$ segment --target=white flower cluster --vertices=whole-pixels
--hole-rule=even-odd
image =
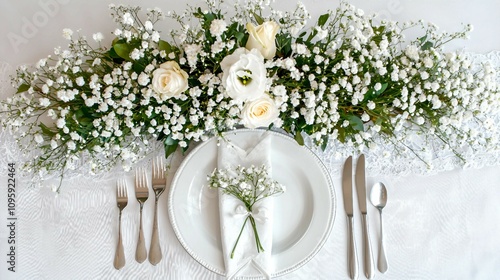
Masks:
[[[267,165],[244,167],[239,165],[224,169],[215,169],[207,178],[210,187],[220,189],[225,193],[240,199],[245,205],[253,205],[264,198],[286,192],[286,187],[274,180],[269,175],[269,168]]]
[[[287,78],[297,81],[297,88],[288,88],[288,104],[282,107],[284,111],[289,110],[291,119],[302,119],[302,125],[314,127],[309,135],[318,143],[328,140],[343,138],[346,132],[353,136],[346,141],[354,145],[365,145],[376,134],[381,133],[383,117],[389,112],[398,112],[387,125],[391,135],[400,131],[411,123],[424,127],[434,124],[433,116],[439,115],[438,126],[442,135],[451,135],[461,128],[461,124],[469,119],[478,112],[485,114],[497,111],[499,107],[498,85],[496,79],[498,73],[490,67],[486,66],[481,73],[485,77],[477,80],[470,68],[471,63],[458,53],[443,53],[439,45],[449,38],[437,33],[435,26],[429,25],[427,37],[412,42],[400,51],[402,37],[402,28],[393,22],[382,26],[373,26],[373,17],[364,15],[362,11],[342,1],[337,14],[331,13],[328,17],[334,17],[342,12],[342,22],[337,26],[317,24],[313,33],[318,41],[312,47],[308,41],[292,43],[292,55],[283,59],[277,59],[272,62],[273,66],[288,71]],[[423,26],[423,22],[403,24],[404,28]],[[323,31],[335,29],[339,35],[330,34],[328,39]],[[464,38],[470,29],[452,36]],[[281,84],[284,77],[278,76],[276,83]],[[457,133],[464,136],[469,134]]]

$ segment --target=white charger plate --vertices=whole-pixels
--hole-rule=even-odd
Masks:
[[[284,275],[297,269],[309,261],[321,248],[329,236],[334,221],[336,208],[334,189],[328,171],[317,156],[308,148],[298,145],[294,139],[280,133],[261,130],[237,130],[225,133],[225,138],[239,145],[244,144],[250,135],[271,133],[272,137],[271,162],[273,179],[286,186],[286,192],[275,198],[272,259],[275,265],[275,270],[272,274],[273,277]],[[208,188],[206,177],[217,167],[217,136],[195,148],[185,159],[177,171],[171,185],[168,208],[170,220],[177,238],[188,253],[203,266],[216,273],[225,275],[225,269],[220,235],[219,212],[217,191]],[[259,277],[250,272],[246,277]]]

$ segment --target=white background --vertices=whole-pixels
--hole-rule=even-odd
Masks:
[[[177,241],[168,222],[166,211],[166,192],[160,202],[160,232],[165,258],[156,268],[148,263],[138,265],[133,259],[137,235],[138,203],[132,200],[124,212],[124,234],[127,266],[118,272],[112,267],[117,231],[117,210],[114,199],[114,185],[119,172],[105,179],[83,178],[64,181],[62,193],[56,198],[49,188],[29,189],[23,184],[18,184],[17,270],[15,274],[8,272],[6,266],[6,189],[7,179],[6,163],[18,160],[1,155],[0,177],[0,279],[220,279],[217,275],[210,273],[189,257]],[[384,212],[385,217],[386,249],[389,261],[389,271],[384,275],[377,273],[375,279],[496,279],[500,273],[500,202],[500,167],[493,166],[475,170],[454,170],[431,176],[368,177],[368,186],[377,181],[385,181],[389,191],[389,203]],[[0,1],[0,61],[15,66],[26,63],[31,64],[51,53],[54,47],[66,44],[60,33],[63,28],[80,29],[82,34],[90,37],[93,33],[102,32],[108,41],[112,39],[111,34],[115,27],[108,13],[109,1],[93,0],[82,1],[72,0]],[[470,40],[453,42],[448,48],[480,53],[500,50],[500,4],[498,0],[471,1],[467,0],[450,1],[440,0],[374,0],[366,1],[356,0],[350,2],[369,13],[376,12],[387,18],[400,21],[423,19],[431,21],[447,31],[461,30],[461,23],[471,23],[475,27]],[[347,279],[346,250],[347,246],[346,228],[339,174],[332,174],[337,195],[337,216],[331,235],[325,246],[311,262],[283,279]],[[140,5],[145,8],[158,6],[164,10],[183,10],[186,2],[145,0],[114,2]],[[326,9],[336,9],[338,1],[310,0],[305,2],[314,19]],[[378,250],[376,244],[378,220],[375,208],[369,206],[370,230],[374,257]],[[145,229],[146,243],[149,248],[153,203],[151,198],[145,205]],[[355,211],[355,225],[359,256],[361,252],[361,229],[359,213]],[[294,2],[282,0],[275,4],[284,10],[292,8]],[[132,186],[132,174],[128,174],[129,186]],[[195,4],[199,1],[186,1]]]

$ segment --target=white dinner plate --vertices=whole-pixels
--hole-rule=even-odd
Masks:
[[[321,248],[327,239],[333,225],[336,207],[334,190],[328,171],[317,156],[309,149],[296,143],[294,139],[280,133],[261,130],[238,130],[225,133],[225,138],[229,139],[237,144],[243,142],[250,135],[266,133],[272,133],[271,163],[273,179],[286,186],[286,192],[275,199],[272,258],[275,264],[275,270],[271,276],[281,276],[297,269],[309,261]],[[206,268],[218,274],[225,275],[225,271],[220,234],[218,197],[217,190],[208,189],[206,177],[217,167],[217,144],[218,138],[214,137],[195,148],[181,164],[173,179],[170,192],[168,209],[171,223],[178,240],[192,257]],[[250,278],[257,275],[244,275]]]

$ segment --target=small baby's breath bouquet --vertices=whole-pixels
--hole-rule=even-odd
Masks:
[[[264,249],[259,238],[256,223],[256,219],[261,219],[265,221],[267,218],[267,212],[263,209],[254,209],[256,203],[267,197],[280,194],[285,192],[285,186],[272,179],[269,175],[269,167],[264,164],[259,167],[253,165],[247,168],[241,166],[233,167],[226,169],[215,169],[207,178],[210,188],[219,189],[224,193],[234,197],[241,201],[244,206],[236,208],[236,214],[243,215],[247,215],[231,252],[231,258],[233,258],[236,247],[240,239],[242,233],[248,221],[250,221],[255,237],[257,252],[263,252]]]

